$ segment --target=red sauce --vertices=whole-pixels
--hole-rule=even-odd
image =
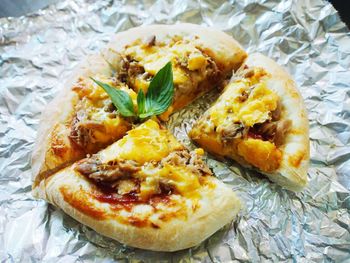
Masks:
[[[162,193],[161,194],[153,195],[150,199],[148,203],[153,206],[155,206],[159,203],[164,203],[166,204],[170,202],[170,196],[168,194]]]
[[[116,194],[103,194],[105,193],[97,194],[95,195],[96,199],[102,202],[113,204],[122,204],[137,203],[141,203],[141,200],[139,200],[136,194],[137,193],[132,192],[121,196]]]
[[[259,134],[255,133],[250,128],[248,132],[248,137],[250,138],[263,140],[263,136]]]
[[[111,204],[114,205],[117,210],[123,208],[129,211],[130,211],[133,206],[133,205],[138,204],[145,203],[140,200],[135,192],[132,192],[127,194],[121,195],[110,193],[99,193],[94,195],[94,196],[98,201]]]

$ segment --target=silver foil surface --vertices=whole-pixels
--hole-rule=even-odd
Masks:
[[[4,262],[167,262],[349,262],[350,252],[350,33],[333,7],[328,2],[320,0],[233,0],[228,2],[203,0],[114,1],[68,0],[24,17],[0,19],[0,259]],[[172,23],[187,22],[213,26],[225,31],[239,41],[248,52],[259,51],[269,56],[285,67],[295,79],[305,100],[309,115],[311,147],[311,166],[308,173],[309,185],[303,192],[297,194],[280,188],[255,172],[244,170],[233,162],[219,162],[209,156],[207,160],[216,175],[238,193],[244,204],[237,221],[219,231],[197,247],[173,253],[159,253],[126,247],[117,242],[102,236],[66,215],[60,210],[42,201],[33,199],[31,195],[31,181],[30,158],[39,118],[46,105],[59,91],[60,85],[74,67],[88,54],[95,53],[104,46],[112,34],[136,26],[154,23]],[[189,147],[193,147],[186,134],[197,117],[205,110],[217,94],[213,92],[174,115],[168,125],[175,135]]]

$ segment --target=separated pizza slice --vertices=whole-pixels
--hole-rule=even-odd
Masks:
[[[109,84],[114,88],[127,92],[136,104],[136,93],[124,84],[116,80],[115,76],[109,64],[99,55],[89,57],[85,63],[79,68],[74,71],[69,79],[64,85],[63,89],[56,97],[53,101],[46,106],[43,112],[35,146],[33,151],[32,160],[32,170],[34,178],[34,185],[38,184],[42,178],[48,176],[59,169],[79,159],[83,158],[88,154],[93,154],[125,135],[126,131],[132,127],[131,120],[120,115],[114,106],[108,94],[91,79],[91,77]]]
[[[203,149],[197,149],[190,152],[183,146],[166,130],[160,127],[158,123],[153,120],[149,120],[130,131],[122,139],[96,154],[81,160],[49,177],[41,181],[39,185],[33,189],[34,195],[44,199],[58,207],[77,220],[102,234],[134,247],[159,251],[174,251],[195,246],[232,220],[240,209],[240,203],[233,191],[213,176],[211,171],[202,160]]]
[[[167,63],[171,61],[173,70],[175,91],[173,103],[166,112],[161,115],[161,120],[167,120],[171,113],[182,108],[206,92],[216,87],[221,87],[222,84],[232,76],[232,71],[237,70],[242,64],[246,57],[246,53],[234,39],[225,33],[215,29],[192,24],[179,24],[175,25],[156,25],[134,28],[116,35],[105,52],[105,57],[116,69],[120,74],[120,80],[123,81],[136,91],[142,90],[146,93],[151,80],[156,73]]]
[[[267,176],[273,181],[291,190],[301,190],[307,183],[307,172],[309,160],[309,144],[308,121],[306,112],[302,98],[290,76],[278,65],[270,59],[260,54],[254,54],[249,56],[244,67],[234,76],[214,105],[196,122],[189,134],[192,139],[205,149],[217,156],[230,158],[245,166],[256,168]]]

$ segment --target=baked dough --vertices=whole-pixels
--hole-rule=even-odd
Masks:
[[[39,185],[32,190],[36,197],[44,199],[58,207],[77,220],[104,235],[110,237],[130,246],[158,251],[175,251],[195,246],[232,220],[240,209],[240,203],[233,191],[213,176],[201,159],[202,150],[198,149],[189,153],[168,131],[161,128],[158,123],[151,119],[132,130],[125,137],[98,153],[74,164],[41,181]],[[108,168],[112,161],[114,170],[124,169],[122,175],[110,174]],[[108,180],[108,185],[115,185],[113,190],[101,188],[97,185],[102,183]],[[131,165],[135,168],[131,173],[133,167],[117,166],[124,161],[132,161]],[[117,177],[111,180],[111,176]]]
[[[238,68],[246,57],[246,54],[235,40],[226,34],[217,30],[191,24],[179,24],[177,25],[154,25],[135,28],[116,34],[105,49],[99,55],[91,56],[70,75],[69,81],[65,83],[61,92],[46,108],[43,113],[36,143],[33,151],[32,168],[34,179],[36,185],[45,177],[75,161],[82,158],[87,154],[92,154],[112,143],[123,136],[132,126],[132,120],[123,118],[117,114],[107,122],[93,117],[87,118],[89,128],[77,132],[72,127],[80,126],[81,122],[74,126],[76,122],[79,108],[86,97],[84,92],[77,92],[77,87],[83,90],[87,87],[95,91],[101,92],[101,88],[96,86],[89,77],[101,80],[109,79],[109,82],[116,82],[116,89],[119,83],[127,84],[137,91],[140,87],[138,83],[146,90],[147,84],[155,71],[171,60],[173,64],[175,85],[175,96],[173,105],[169,107],[168,111],[160,116],[163,120],[167,119],[171,113],[185,106],[193,100],[221,83],[232,75],[232,71]],[[148,63],[136,62],[135,57],[141,49]],[[77,137],[76,132],[90,139],[81,145],[73,139]],[[98,105],[109,100],[109,98],[97,98],[98,102],[91,100],[98,110],[104,110]],[[157,58],[158,46],[162,46],[162,53]],[[166,45],[173,45],[170,49],[163,50]],[[163,56],[165,52],[172,53],[170,57]],[[137,94],[129,90],[129,92],[135,99]],[[137,51],[130,50],[133,46],[137,46]],[[86,120],[83,126],[87,127]],[[150,37],[155,39],[150,41]]]
[[[254,168],[266,175],[273,181],[288,189],[296,191],[301,190],[307,183],[307,172],[309,160],[309,136],[307,115],[302,98],[289,74],[273,61],[261,54],[257,53],[249,56],[244,65],[234,76],[220,97],[214,104],[194,125],[189,135],[197,144],[217,156],[231,158],[244,166]],[[279,118],[274,121],[272,116],[278,110]],[[285,130],[276,134],[279,126]],[[284,126],[289,126],[287,131]]]

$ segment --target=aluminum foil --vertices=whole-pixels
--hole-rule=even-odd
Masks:
[[[0,221],[0,259],[4,262],[152,262],[160,261],[209,262],[350,262],[350,122],[350,34],[333,7],[327,2],[319,0],[240,0],[227,2],[194,0],[158,1],[71,1],[67,0],[25,17],[0,19]],[[233,162],[222,163],[208,156],[208,162],[215,174],[239,194],[245,206],[235,222],[221,230],[197,247],[173,253],[158,253],[126,247],[117,242],[100,235],[43,201],[34,200],[30,194],[31,186],[30,158],[39,118],[46,105],[58,92],[60,85],[75,65],[88,54],[97,52],[108,40],[112,34],[134,26],[155,23],[171,23],[189,22],[217,27],[227,32],[240,42],[249,52],[259,51],[275,59],[288,70],[298,83],[309,112],[311,148],[311,166],[308,174],[310,185],[302,192],[296,194],[282,189],[255,172],[244,170]],[[173,116],[168,125],[177,137],[189,147],[193,147],[186,134],[195,120],[215,97],[215,93],[211,93]]]

